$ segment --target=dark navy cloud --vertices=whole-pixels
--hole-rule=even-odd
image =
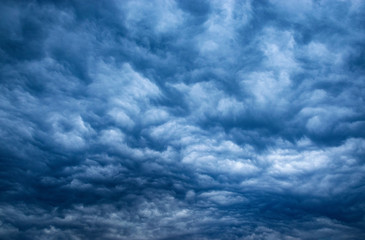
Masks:
[[[365,7],[363,1],[288,1],[280,0],[258,1],[16,1],[0,2],[0,239],[327,239],[364,239],[365,161],[365,71],[364,67]]]

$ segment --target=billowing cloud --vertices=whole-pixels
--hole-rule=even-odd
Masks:
[[[0,5],[0,190],[0,239],[241,239],[364,239],[365,122],[364,23],[365,4],[361,1],[314,1],[310,0],[224,1],[117,1],[3,1]]]

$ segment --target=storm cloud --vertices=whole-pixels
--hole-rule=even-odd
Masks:
[[[229,240],[276,239],[365,239],[365,2],[357,0],[336,0],[194,1],[190,0],[122,1],[50,1],[44,0],[20,1],[2,0],[0,7],[0,239],[155,239],[225,239]]]

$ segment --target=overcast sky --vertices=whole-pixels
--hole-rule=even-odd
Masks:
[[[1,0],[0,8],[0,239],[38,240],[95,239],[118,240],[208,240],[340,239],[362,240],[365,236],[365,0],[210,0],[162,0],[158,1],[98,0],[91,1]]]

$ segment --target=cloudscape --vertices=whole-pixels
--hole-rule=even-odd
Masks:
[[[152,0],[64,0],[1,0],[0,8],[0,239],[33,240],[95,239],[118,240],[234,240],[365,239],[365,1],[359,0]]]

